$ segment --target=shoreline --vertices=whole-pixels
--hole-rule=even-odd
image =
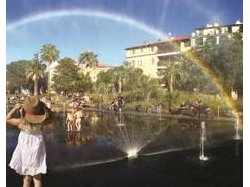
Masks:
[[[97,112],[102,113],[123,114],[135,115],[142,116],[149,116],[164,117],[173,118],[184,119],[197,120],[202,120],[200,119],[199,118],[185,115],[178,115],[167,113],[150,113],[146,112],[128,111],[116,111],[93,108],[87,107],[83,109],[84,111]],[[233,121],[236,119],[233,117],[222,117],[224,116],[218,117],[214,116],[213,118],[209,118],[204,120],[213,121]],[[63,112],[63,108],[56,107],[52,107],[51,111],[55,112],[60,113],[58,112]],[[68,107],[67,109],[71,111],[72,109],[72,107]]]

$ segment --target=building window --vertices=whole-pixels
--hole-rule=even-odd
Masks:
[[[228,33],[228,28],[226,27],[222,27],[221,30],[222,35],[223,34]]]
[[[216,43],[216,38],[213,36],[211,36],[206,39],[206,44],[209,45],[215,45]]]
[[[150,48],[151,52],[154,52],[154,47],[152,45]]]
[[[215,34],[220,34],[220,29],[218,28],[216,29],[215,30]]]
[[[197,38],[195,41],[196,46],[202,46],[203,44],[203,38]]]
[[[191,41],[189,39],[188,41],[184,41],[184,47],[188,47],[191,46]]]
[[[242,33],[243,33],[243,28],[242,24],[239,28],[239,32]]]
[[[141,48],[141,53],[143,53],[143,48]]]
[[[220,44],[226,44],[228,41],[228,37],[226,36],[220,36],[219,41]]]

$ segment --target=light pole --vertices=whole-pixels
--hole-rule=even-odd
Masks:
[[[221,96],[220,95],[216,95],[216,99],[218,100],[217,113],[217,117],[220,117],[220,113],[221,101]]]
[[[38,94],[38,85],[39,73],[39,69],[38,65],[39,65],[38,53],[35,53],[34,56],[34,66],[35,64],[34,69],[35,67],[34,72],[33,78],[34,84],[34,96],[37,96]]]

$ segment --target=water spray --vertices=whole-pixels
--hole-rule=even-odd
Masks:
[[[199,159],[203,161],[205,161],[209,160],[209,157],[205,156],[204,153],[204,143],[206,140],[206,130],[205,123],[203,120],[201,123],[201,128],[200,143],[200,152]]]
[[[235,130],[235,134],[234,139],[236,140],[240,140],[241,138],[241,137],[239,133],[239,125],[240,121],[239,120],[239,116],[237,116],[235,120],[234,126]]]
[[[127,157],[128,159],[132,159],[137,158],[138,154],[138,151],[140,151],[136,148],[132,148],[128,150],[127,153]]]

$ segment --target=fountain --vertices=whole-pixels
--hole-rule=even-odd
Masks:
[[[205,156],[204,153],[204,144],[206,140],[206,131],[205,122],[203,121],[201,122],[201,126],[200,141],[200,152],[199,159],[203,161],[205,161],[209,160],[209,157]]]
[[[236,140],[240,140],[241,138],[240,134],[239,133],[239,125],[240,121],[239,120],[239,116],[237,116],[235,120],[234,127],[235,128],[235,132],[234,139]]]
[[[113,135],[109,137],[109,141],[117,148],[125,153],[127,158],[130,160],[130,159],[134,159],[138,157],[138,155],[139,151],[151,142],[156,137],[162,132],[166,129],[164,128],[160,129],[160,131],[152,135],[152,131],[154,127],[149,124],[151,123],[137,124],[130,123],[126,125],[123,121],[123,116],[121,112],[119,112],[118,117],[118,121],[117,119],[115,127],[113,130]]]
[[[137,158],[139,150],[136,148],[129,148],[131,149],[127,150],[127,157],[128,159],[132,159]]]

